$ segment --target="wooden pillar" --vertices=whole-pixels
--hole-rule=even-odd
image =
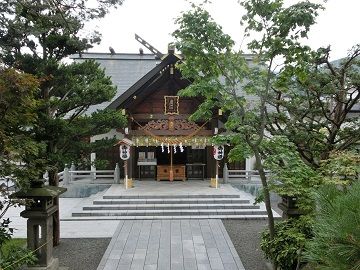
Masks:
[[[128,173],[128,177],[134,179],[136,174],[135,175],[135,171],[137,167],[136,165],[135,154],[136,151],[135,146],[131,146],[130,149],[130,158],[129,158],[127,163]],[[125,175],[124,176],[125,178]]]
[[[213,147],[211,146],[206,146],[206,155],[207,173],[207,178],[215,178],[215,160],[213,156]]]
[[[215,188],[218,188],[219,176],[219,162],[217,159],[215,163],[216,164],[215,167],[215,176],[216,184]]]
[[[173,167],[173,148],[174,147],[170,146],[170,169],[169,176],[169,180],[172,181],[174,180]]]
[[[128,183],[128,177],[129,179],[128,174],[128,162],[126,159],[124,162],[124,176],[125,174],[124,179],[125,189],[128,189],[129,188]]]

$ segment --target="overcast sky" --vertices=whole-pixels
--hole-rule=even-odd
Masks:
[[[106,18],[96,23],[91,23],[88,27],[92,28],[95,27],[102,33],[102,40],[101,44],[94,47],[90,52],[108,52],[109,46],[113,47],[117,53],[124,53],[129,52],[136,53],[141,46],[134,38],[135,32],[160,51],[166,54],[167,48],[167,44],[173,40],[171,34],[176,28],[174,22],[174,18],[178,17],[181,12],[189,8],[189,4],[184,0],[125,0],[122,6],[108,14]],[[309,39],[307,42],[313,49],[323,46],[331,45],[331,57],[333,60],[345,56],[348,50],[357,43],[360,43],[360,32],[358,27],[360,26],[360,0],[329,0],[324,4],[326,9],[320,12],[317,22],[310,31]],[[217,23],[223,27],[223,31],[231,36],[242,49],[246,51],[246,44],[249,40],[243,40],[243,29],[240,25],[240,19],[244,13],[237,0],[212,0],[212,4],[207,5],[207,9],[211,14]],[[297,0],[287,0],[287,2],[294,2]],[[143,51],[148,53],[147,48]],[[198,0],[193,0],[198,4]],[[316,0],[318,3],[323,1]]]

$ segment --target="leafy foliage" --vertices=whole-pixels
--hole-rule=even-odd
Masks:
[[[263,146],[264,146],[266,158],[265,161],[265,167],[271,171],[269,185],[271,190],[272,190],[281,196],[297,197],[297,207],[299,207],[303,213],[312,213],[314,206],[313,194],[314,190],[320,186],[324,181],[317,171],[307,165],[296,150],[296,146],[285,137],[275,136],[264,142]]]
[[[359,118],[352,115],[351,111],[358,102],[360,97],[359,86],[359,45],[355,45],[349,52],[347,57],[338,61],[330,62],[330,48],[321,48],[317,51],[313,51],[307,46],[302,45],[302,38],[307,37],[307,33],[322,6],[306,1],[300,2],[285,8],[282,0],[267,0],[257,1],[240,1],[248,13],[242,18],[249,35],[254,32],[260,33],[259,38],[252,41],[249,46],[256,54],[260,61],[267,61],[268,64],[273,65],[272,59],[281,64],[274,65],[277,75],[270,81],[272,90],[267,93],[266,101],[267,105],[265,114],[267,119],[266,128],[272,135],[284,135],[297,146],[297,150],[305,162],[312,167],[319,167],[321,160],[327,159],[332,151],[349,149],[359,141]],[[279,55],[283,59],[277,59]]]
[[[104,17],[110,8],[119,6],[124,0],[112,0],[94,1],[90,4],[85,1],[78,0],[34,1],[19,1],[5,0],[0,3],[0,39],[2,50],[2,57],[6,63],[12,66],[27,60],[32,60],[30,55],[22,52],[25,47],[32,54],[32,58],[39,57],[35,60],[41,61],[45,59],[54,59],[58,61],[71,54],[91,48],[92,44],[100,42],[100,33],[94,31],[87,36],[79,35],[79,32],[84,29],[84,23],[87,21]],[[35,66],[37,64],[31,61],[28,64]]]
[[[13,181],[17,181],[18,185],[23,186],[33,177],[37,177],[40,172],[36,166],[19,166],[20,162],[27,161],[36,158],[44,145],[38,142],[33,139],[34,130],[34,126],[37,121],[36,109],[38,108],[38,103],[35,98],[38,91],[38,87],[39,83],[34,76],[9,68],[0,68],[0,136],[0,178],[11,176]],[[37,162],[34,159],[32,165]]]
[[[357,181],[358,181],[360,173],[360,155],[353,152],[347,151],[338,151],[336,152],[332,152],[327,160],[323,160],[320,165],[319,171],[324,178],[324,182],[339,185],[344,188],[348,186]]]
[[[24,247],[24,243],[23,239],[13,239],[6,242],[1,246],[0,253],[1,254],[0,259],[0,268],[8,270],[16,270],[20,268],[24,264],[28,265],[32,265],[36,262],[37,258],[34,254]]]
[[[360,269],[360,211],[359,207],[360,203],[360,182],[356,181],[351,187],[344,192],[340,190],[334,185],[328,185],[321,188],[317,194],[317,199],[318,207],[313,230],[314,236],[307,245],[307,250],[306,257],[308,261],[312,262],[315,269],[355,270]]]
[[[20,266],[24,264],[33,264],[36,260],[36,256],[27,249],[23,247],[23,242],[20,243],[12,240],[12,236],[15,229],[11,227],[11,222],[9,218],[4,218],[4,216],[10,207],[18,207],[25,204],[25,201],[18,200],[14,200],[9,198],[10,192],[6,188],[2,187],[0,189],[1,202],[0,200],[0,268],[13,270],[19,269]]]
[[[234,43],[230,37],[222,32],[221,27],[215,23],[208,12],[199,6],[193,6],[194,9],[184,14],[176,20],[179,28],[172,34],[176,39],[176,45],[185,57],[186,61],[178,65],[184,77],[191,80],[192,84],[180,92],[181,95],[194,97],[195,96],[204,96],[205,100],[200,106],[198,111],[191,117],[195,120],[202,118],[208,119],[212,116],[214,107],[228,106],[227,102],[220,102],[225,99],[229,101],[233,98],[231,91],[235,91],[234,86],[241,80],[243,76],[236,76],[246,72],[247,64],[241,53],[237,54],[232,52],[232,47]],[[224,83],[219,76],[224,76],[224,74],[230,74]]]
[[[275,262],[281,270],[289,270],[298,269],[297,266],[301,264],[301,253],[305,246],[306,241],[310,238],[312,234],[311,223],[311,219],[304,216],[299,219],[289,219],[278,222],[275,226],[275,237],[271,239],[268,231],[262,232],[261,248],[264,252],[267,258]]]
[[[358,45],[349,54],[347,58],[333,63],[329,62],[329,53],[317,53],[306,63],[299,63],[298,69],[302,72],[294,77],[280,78],[269,103],[271,108],[267,115],[270,123],[267,128],[271,134],[287,136],[296,146],[304,161],[312,167],[319,167],[322,160],[329,158],[330,154],[335,151],[341,151],[351,149],[360,140],[359,133],[359,118],[352,114],[355,105],[359,102],[360,92],[358,71],[360,67],[358,58],[360,54]]]

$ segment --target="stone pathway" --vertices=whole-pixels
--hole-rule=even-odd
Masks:
[[[130,269],[139,270],[207,270],[244,270],[242,263],[220,219],[183,219],[181,220],[121,220],[105,253],[97,269],[100,270],[126,270]]]

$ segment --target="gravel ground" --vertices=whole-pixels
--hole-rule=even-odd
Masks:
[[[262,252],[260,248],[260,244],[261,232],[264,231],[268,224],[267,220],[229,220],[231,219],[222,221],[244,265],[246,270],[265,270],[269,269],[265,265],[266,261]],[[282,216],[282,211],[278,207],[278,203],[282,200],[279,196],[275,194],[271,194],[271,206],[273,210]],[[236,188],[242,190],[243,189],[239,183],[234,182],[230,184]]]
[[[244,265],[245,269],[250,270],[268,270],[265,266],[265,260],[262,252],[260,248],[260,234],[264,229],[267,225],[267,220],[232,220],[223,220],[223,223]]]
[[[59,246],[55,247],[54,252],[54,257],[59,258],[59,262],[60,266],[68,267],[69,270],[96,270],[99,263],[111,239],[112,238],[96,238],[66,239],[62,238]]]

